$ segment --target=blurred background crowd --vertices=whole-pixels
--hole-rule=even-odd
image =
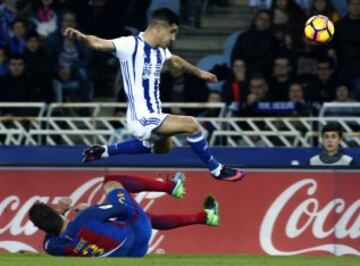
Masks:
[[[249,7],[253,20],[248,29],[238,34],[231,49],[231,56],[229,64],[219,64],[210,69],[220,77],[221,82],[215,89],[197,78],[181,71],[166,70],[162,75],[160,90],[162,102],[226,102],[231,116],[307,116],[316,115],[324,102],[355,102],[360,100],[360,0],[310,0],[249,0]],[[157,8],[165,6],[170,8],[180,15],[182,20],[181,31],[202,28],[201,21],[210,5],[214,8],[229,5],[227,0],[167,0],[160,1],[152,0],[32,0],[0,0],[0,102],[81,102],[96,101],[105,97],[118,101],[124,101],[119,74],[119,65],[115,57],[110,54],[91,51],[77,41],[66,38],[62,33],[66,27],[74,27],[86,33],[109,39],[137,33],[145,29],[151,12]],[[303,27],[307,18],[318,14],[327,15],[335,24],[335,37],[328,45],[319,46],[310,44],[305,41],[303,35]],[[342,2],[345,12],[338,12],[334,1]],[[186,114],[185,110],[173,108],[172,113]],[[205,110],[199,114],[208,116],[217,115]]]

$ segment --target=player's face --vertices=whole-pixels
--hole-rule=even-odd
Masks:
[[[334,131],[330,131],[328,132],[324,132],[323,137],[323,143],[324,149],[328,152],[335,152],[338,150],[340,143],[341,140],[338,133]]]
[[[168,48],[176,39],[176,35],[178,31],[178,26],[175,24],[168,25],[166,24],[162,26],[161,25],[160,36],[159,35],[160,42],[159,46],[162,48]]]

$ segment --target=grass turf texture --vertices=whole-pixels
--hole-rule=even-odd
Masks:
[[[226,265],[241,266],[360,266],[360,257],[345,257],[323,256],[298,256],[294,257],[274,256],[238,256],[204,255],[150,255],[144,258],[81,258],[59,257],[53,257],[43,254],[14,254],[2,253],[0,256],[0,266],[78,266],[87,265],[96,266],[123,265],[130,266],[134,265],[139,266],[197,266],[210,266],[215,265],[222,266]]]

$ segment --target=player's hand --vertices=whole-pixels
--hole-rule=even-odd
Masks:
[[[84,34],[77,30],[73,28],[69,27],[67,27],[64,32],[64,36],[76,39],[79,39],[84,36]]]
[[[64,197],[60,199],[58,203],[57,210],[58,208],[59,213],[63,214],[68,211],[71,207],[72,201],[69,197]]]
[[[198,77],[204,80],[212,82],[218,82],[218,80],[217,76],[209,72],[203,70],[199,70],[198,75]]]

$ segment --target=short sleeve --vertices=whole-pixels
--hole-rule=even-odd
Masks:
[[[167,60],[171,58],[172,56],[172,54],[169,49],[166,48],[165,51],[165,60]]]
[[[119,60],[125,60],[130,57],[133,53],[135,48],[135,38],[132,36],[128,36],[126,37],[122,37],[115,39],[112,40],[113,43],[115,47],[116,51],[115,53]]]

